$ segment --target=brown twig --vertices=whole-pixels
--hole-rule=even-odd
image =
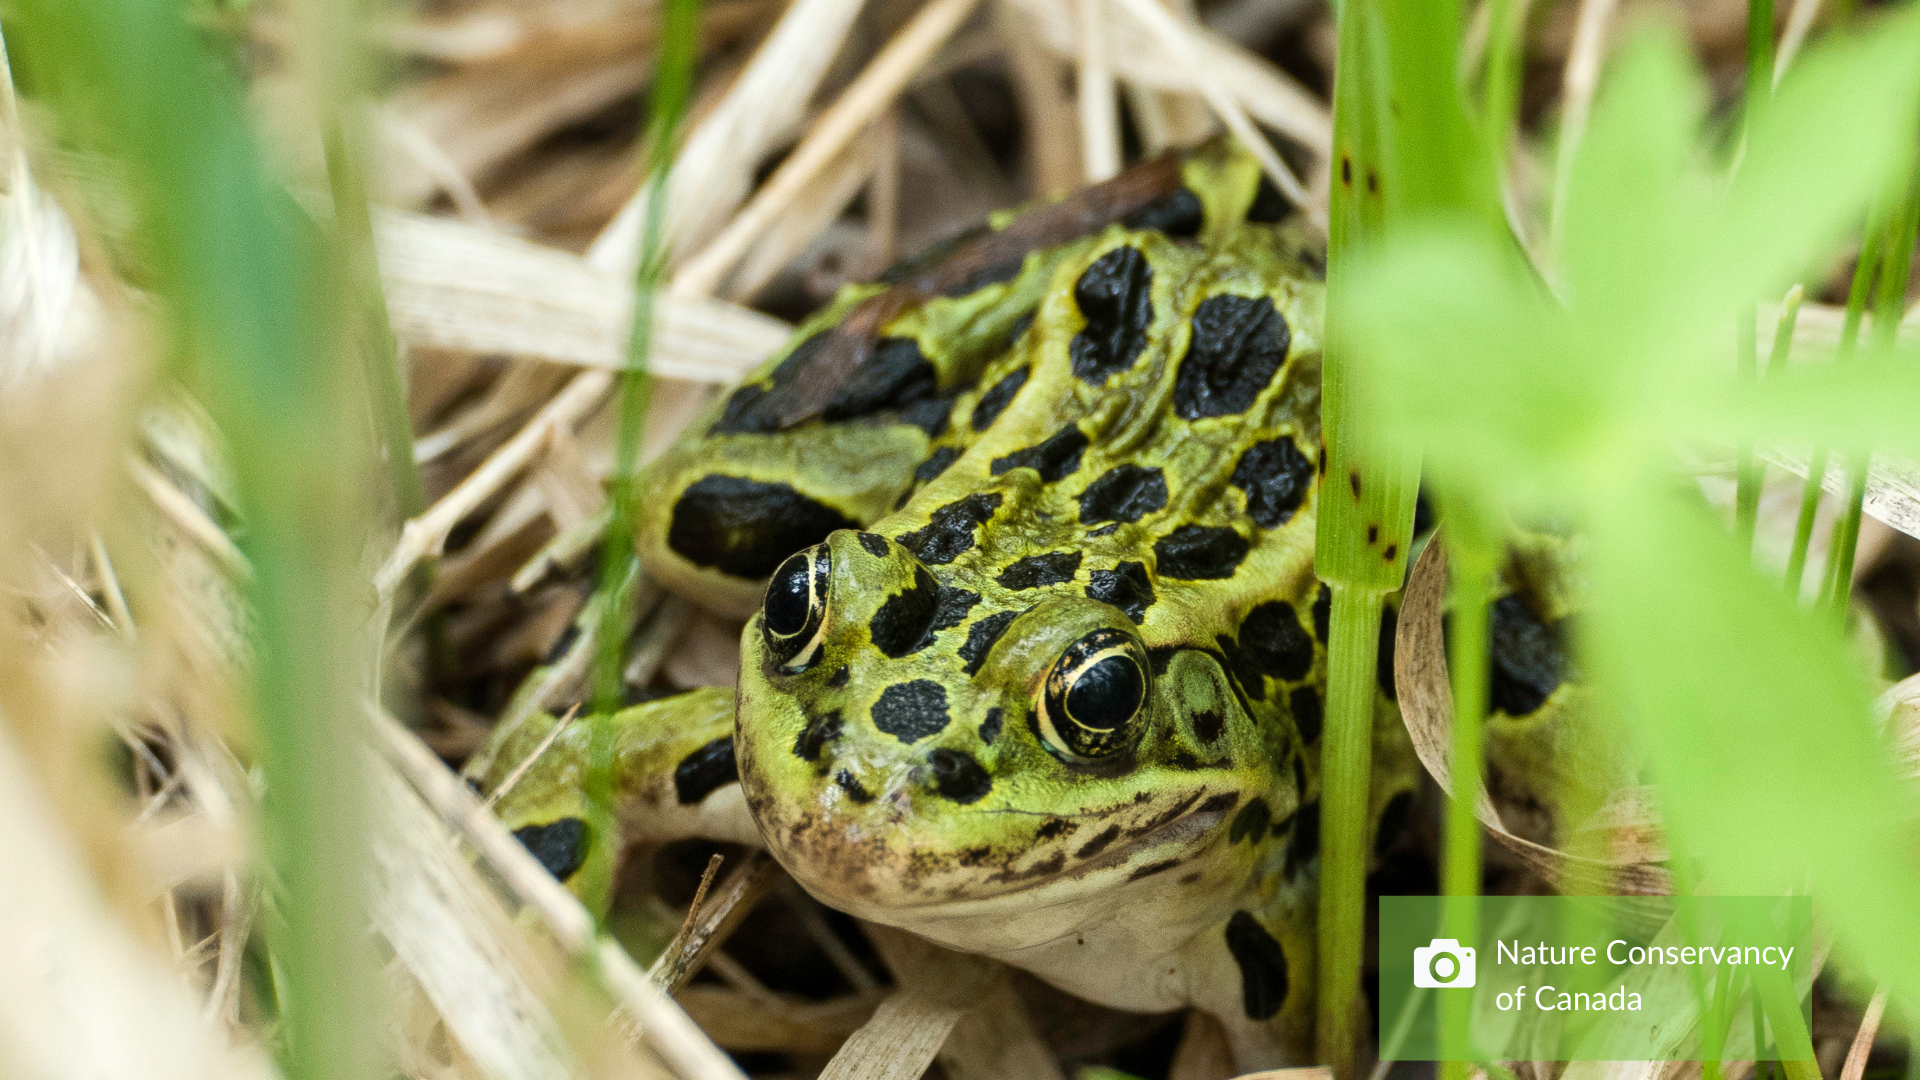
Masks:
[[[1888,989],[1883,986],[1877,989],[1868,1006],[1848,1051],[1847,1056],[1839,1074],[1838,1080],[1861,1080],[1888,1001]]]
[[[780,879],[781,871],[772,858],[763,852],[755,852],[742,861],[728,876],[710,904],[701,905],[699,895],[680,931],[648,972],[648,978],[667,993],[677,991],[697,972],[710,953],[722,943],[758,901],[766,895]]]

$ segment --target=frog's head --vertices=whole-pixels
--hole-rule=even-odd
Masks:
[[[1258,844],[1238,841],[1293,813],[1299,747],[1270,748],[1276,733],[1260,730],[1215,655],[1197,647],[1149,647],[1124,610],[1065,589],[1011,590],[940,565],[941,577],[898,543],[873,533],[843,531],[787,560],[770,580],[762,610],[745,626],[735,743],[751,811],[776,858],[809,890],[844,911],[939,938],[964,936],[970,948],[1009,952],[1056,939],[1102,915],[1159,904],[1196,921],[1209,918],[1210,896],[1231,896],[1260,856]]]

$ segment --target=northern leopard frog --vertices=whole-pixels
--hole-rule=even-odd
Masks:
[[[800,884],[829,905],[960,949],[998,957],[1096,1002],[1144,1012],[1196,1005],[1224,1021],[1243,1066],[1303,1059],[1311,1023],[1319,749],[1328,598],[1313,573],[1323,275],[1309,244],[1278,220],[1285,208],[1250,158],[1220,142],[1156,160],[1060,203],[1000,219],[866,285],[850,287],[648,471],[640,555],[654,579],[708,607],[746,617],[738,692],[691,691],[598,721],[615,727],[620,837],[589,837],[580,788],[587,735],[577,724],[499,806],[503,819],[565,880],[593,846],[697,836],[765,845]],[[1417,771],[1383,671],[1371,806],[1380,846],[1400,833]],[[488,783],[495,784],[551,730],[545,715],[497,736]]]

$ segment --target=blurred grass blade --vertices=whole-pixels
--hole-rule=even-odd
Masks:
[[[365,801],[359,794],[357,699],[369,690],[350,644],[365,587],[353,571],[365,502],[353,479],[364,465],[368,433],[349,423],[350,365],[338,364],[340,313],[334,311],[294,205],[267,180],[246,122],[232,57],[211,57],[173,0],[26,0],[16,6],[36,82],[51,89],[77,137],[121,164],[138,221],[139,256],[164,296],[193,360],[189,373],[232,448],[232,466],[246,527],[241,540],[254,571],[248,594],[252,618],[252,694],[265,781],[265,846],[280,896],[269,942],[274,966],[285,974],[281,1036],[286,1072],[304,1080],[371,1077],[376,1034],[364,869]]]
[[[1789,596],[1800,596],[1805,564],[1828,462],[1828,450],[1824,442],[1813,451],[1803,488],[1801,503],[1785,581]],[[1847,360],[1853,353],[1878,257],[1878,248],[1864,237],[1852,277],[1838,351],[1838,359]],[[1831,570],[1824,571],[1814,595],[1817,603],[1824,598]]]
[[[1454,709],[1450,765],[1456,796],[1447,803],[1441,869],[1443,895],[1473,898],[1482,892],[1481,828],[1474,804],[1483,773],[1483,732],[1491,683],[1489,620],[1489,598],[1503,545],[1469,495],[1442,498],[1441,511],[1450,545],[1450,631],[1447,650]],[[1469,1073],[1465,1042],[1471,1019],[1471,997],[1443,994],[1438,1000],[1440,1029],[1446,1042],[1448,1059],[1440,1067],[1441,1080],[1466,1080]],[[1479,940],[1478,903],[1447,905],[1445,934],[1461,941]]]
[[[1913,154],[1916,127],[1920,125],[1920,41],[1920,5],[1910,4],[1881,21],[1870,35],[1831,34],[1803,53],[1779,84],[1765,110],[1751,128],[1743,163],[1727,192],[1725,213],[1717,215],[1710,265],[1702,268],[1702,277],[1743,291],[1730,295],[1724,311],[1743,298],[1780,292],[1847,237]]]
[[[1726,895],[1780,895],[1812,885],[1824,909],[1855,947],[1857,960],[1877,978],[1920,969],[1920,928],[1906,914],[1920,908],[1920,878],[1905,855],[1904,829],[1915,808],[1895,781],[1887,754],[1870,722],[1869,687],[1839,640],[1819,621],[1755,576],[1704,512],[1661,488],[1614,488],[1594,514],[1594,605],[1585,630],[1596,674],[1609,688],[1609,701],[1634,725],[1660,779],[1663,812],[1698,855],[1708,856],[1716,891]]]
[[[1736,449],[1735,537],[1742,550],[1751,551],[1756,526],[1763,471],[1757,460],[1751,440],[1741,440]],[[1753,379],[1759,376],[1757,353],[1757,316],[1756,305],[1749,303],[1742,308],[1736,322],[1736,354],[1737,372],[1742,378]]]
[[[1920,170],[1913,169],[1910,163],[1902,196],[1897,200],[1879,242],[1879,274],[1874,303],[1875,353],[1890,352],[1896,339],[1914,250],[1916,222],[1920,222]],[[1831,569],[1827,601],[1835,621],[1843,625],[1848,609],[1854,563],[1866,491],[1869,456],[1863,451],[1849,459],[1847,499],[1829,551]],[[1873,236],[1863,238],[1862,263],[1867,260],[1867,250],[1875,245]]]
[[[1744,123],[1748,128],[1763,111],[1771,94],[1774,63],[1774,0],[1749,0],[1748,7],[1746,45],[1746,81],[1744,95]]]
[[[612,897],[614,863],[619,853],[602,839],[614,836],[614,715],[625,703],[625,670],[630,609],[641,574],[633,542],[639,495],[636,469],[652,387],[648,366],[654,331],[654,307],[664,266],[668,184],[681,124],[691,92],[698,47],[700,0],[667,0],[663,6],[657,72],[652,91],[649,125],[641,147],[648,160],[647,198],[640,257],[635,272],[634,304],[626,367],[617,384],[618,429],[613,472],[609,482],[610,521],[604,539],[594,602],[602,607],[591,678],[594,715],[588,718],[591,736],[585,785],[592,842],[576,886],[597,918],[604,918]]]

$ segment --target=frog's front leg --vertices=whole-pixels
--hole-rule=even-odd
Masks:
[[[543,752],[539,750],[559,720],[541,713],[496,736],[481,789],[495,793],[536,753],[540,754],[501,795],[495,808],[497,815],[555,877],[578,890],[577,874],[597,845],[604,845],[616,861],[631,845],[694,838],[761,846],[763,842],[746,809],[733,753],[734,695],[730,688],[708,687],[636,705],[607,716],[591,716],[571,722]],[[613,836],[593,837],[586,791],[596,729],[611,737],[613,752]]]

